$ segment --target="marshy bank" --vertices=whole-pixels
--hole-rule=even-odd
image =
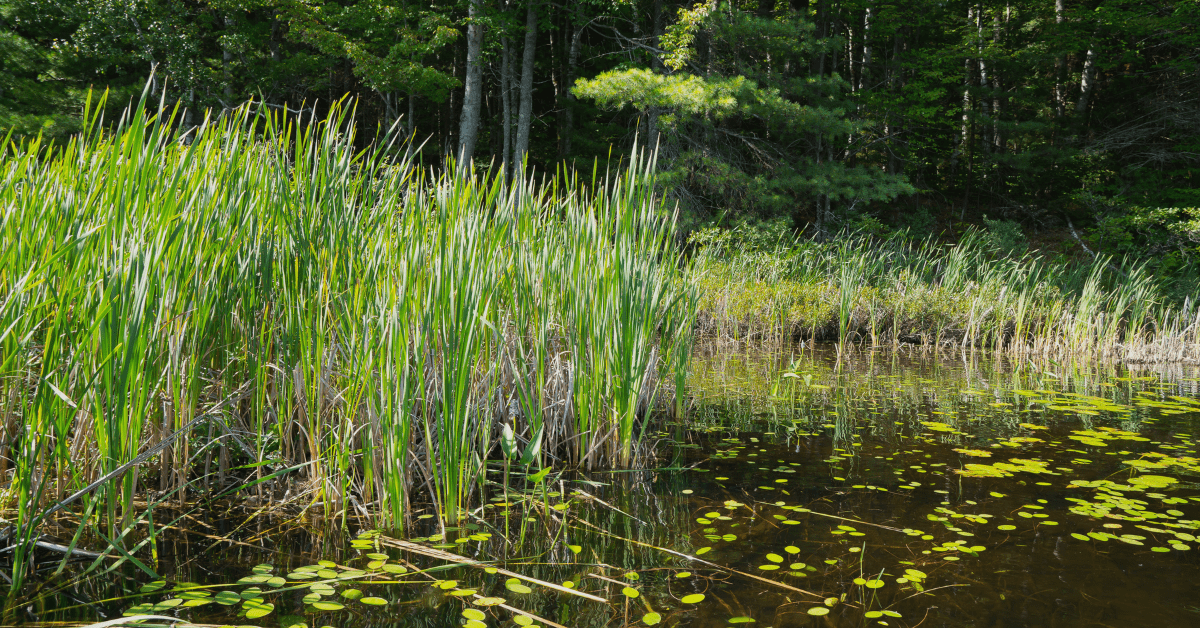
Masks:
[[[735,233],[713,231],[692,236],[699,250],[688,272],[699,291],[699,328],[701,333],[724,338],[791,342],[798,340],[834,342],[847,346],[896,347],[907,344],[969,352],[985,348],[1018,357],[1059,360],[1114,360],[1145,363],[1200,362],[1200,302],[1193,295],[1178,302],[1169,298],[1157,279],[1135,261],[1115,261],[1102,256],[1078,262],[1026,254],[1015,257],[993,248],[979,231],[968,231],[953,244],[908,239],[904,233],[882,238],[851,234],[825,243],[790,237],[768,243],[749,241]]]
[[[442,521],[454,522],[498,493],[489,471],[502,469],[504,480],[559,468],[626,468],[646,464],[643,435],[653,412],[673,413],[689,359],[694,299],[673,246],[673,218],[662,213],[637,159],[629,173],[585,182],[563,178],[542,187],[464,173],[432,175],[388,151],[357,152],[347,116],[305,122],[245,109],[181,136],[170,117],[147,119],[139,108],[113,132],[96,122],[66,145],[8,144],[0,155],[3,250],[0,254],[0,399],[4,400],[0,447],[13,590],[21,590],[45,509],[101,479],[112,477],[78,500],[88,531],[117,543],[156,506],[219,498],[294,504],[401,530],[412,522],[414,495]]]
[[[114,132],[97,125],[67,145],[9,144],[1,152],[0,367],[4,624],[50,625],[466,626],[876,626],[1035,625],[1042,616],[1062,627],[1152,621],[1165,627],[1193,624],[1200,492],[1196,439],[1200,408],[1188,307],[1157,303],[1149,279],[1125,289],[1102,274],[1012,262],[1029,274],[1021,332],[1007,334],[983,307],[990,289],[1006,296],[1021,274],[966,243],[942,254],[892,241],[892,251],[851,257],[867,240],[734,255],[713,245],[688,258],[653,192],[650,163],[607,178],[507,185],[492,177],[422,172],[393,151],[354,151],[347,118],[291,122],[246,108],[183,139],[168,120],[133,115]],[[860,350],[918,329],[934,347],[953,337],[963,311],[972,312],[953,360],[945,352]],[[822,321],[817,338],[836,320],[836,347],[793,346],[791,321]],[[1184,347],[1151,367],[1105,362],[1130,346],[1168,347]],[[899,295],[924,294],[909,320],[878,285],[908,277]],[[775,337],[758,349],[728,337]],[[836,287],[837,316],[818,309]],[[891,328],[873,307],[890,303]]]

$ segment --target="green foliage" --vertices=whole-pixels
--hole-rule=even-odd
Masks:
[[[702,249],[690,271],[700,290],[699,313],[707,333],[740,337],[801,338],[871,343],[876,346],[909,343],[995,348],[1021,355],[1061,358],[1117,357],[1141,360],[1179,359],[1183,355],[1200,356],[1200,340],[1194,303],[1172,301],[1169,289],[1151,275],[1144,264],[1127,263],[1117,268],[1105,256],[1084,264],[1027,257],[1017,260],[995,254],[992,234],[970,231],[955,245],[941,247],[933,241],[912,241],[897,233],[882,239],[850,234],[826,243],[802,240],[766,249],[734,231],[721,236],[702,231],[694,243]],[[1002,224],[1000,229],[1010,237],[1020,232]]]
[[[0,251],[0,391],[19,427],[3,453],[14,461],[15,474],[0,496],[0,511],[16,510],[24,550],[32,549],[44,504],[137,461],[167,433],[178,431],[182,442],[160,454],[156,466],[119,474],[88,498],[116,543],[132,528],[147,481],[176,494],[226,495],[226,482],[247,491],[284,474],[299,473],[314,491],[304,499],[334,515],[363,503],[390,525],[401,526],[419,499],[453,522],[487,495],[486,464],[504,440],[525,443],[520,461],[550,473],[547,464],[625,468],[648,461],[642,439],[659,412],[674,407],[690,357],[694,298],[674,244],[674,216],[661,212],[649,171],[633,153],[628,171],[584,184],[566,175],[542,187],[459,171],[431,175],[383,150],[358,150],[348,111],[335,108],[331,117],[297,120],[274,109],[245,107],[187,130],[169,111],[151,117],[144,99],[110,132],[100,126],[99,106],[87,112],[85,131],[54,147],[35,137],[0,145],[0,234],[9,245]],[[77,458],[72,442],[96,454]]]
[[[616,70],[576,83],[575,94],[616,110],[629,105],[652,120],[651,134],[659,143],[663,185],[693,213],[793,217],[798,207],[815,207],[819,198],[852,204],[890,199],[913,190],[902,178],[852,164],[853,152],[841,148],[861,127],[848,117],[849,104],[842,98],[847,86],[839,77],[812,76],[808,70],[813,54],[830,51],[838,42],[814,38],[812,25],[796,13],[771,21],[740,10],[711,12],[702,5],[680,13],[680,21],[664,36],[668,64],[677,68],[689,67],[693,73],[661,74],[640,68]],[[697,66],[696,33],[702,26],[706,31],[706,58]]]
[[[1023,232],[1019,223],[1010,220],[990,219],[985,214],[983,220],[986,226],[985,239],[992,248],[1005,255],[1018,256],[1028,250],[1028,241]]]
[[[453,75],[425,65],[423,60],[443,47],[453,42],[458,35],[450,20],[443,14],[428,10],[418,10],[412,3],[371,1],[342,6],[336,3],[296,2],[288,4],[286,14],[290,27],[289,36],[296,41],[309,44],[324,54],[353,61],[355,74],[370,88],[381,93],[397,92],[418,94],[437,102],[445,100],[450,90],[462,84]]]

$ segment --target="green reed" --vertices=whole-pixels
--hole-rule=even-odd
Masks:
[[[689,272],[700,292],[699,319],[705,332],[723,336],[767,338],[809,338],[834,341],[849,349],[861,340],[874,346],[916,343],[931,346],[955,346],[966,352],[978,348],[998,348],[1014,354],[1047,358],[1122,359],[1136,361],[1200,361],[1200,311],[1195,303],[1171,304],[1144,265],[1098,258],[1080,263],[1026,256],[1016,259],[991,252],[976,232],[968,232],[954,246],[915,241],[899,236],[883,240],[852,234],[827,243],[793,240],[770,250],[746,250],[736,244],[736,235],[700,237],[701,248]]]
[[[0,513],[28,539],[38,530],[40,509],[122,465],[197,418],[202,419],[155,457],[91,495],[108,537],[119,541],[151,486],[184,502],[198,490],[213,494],[253,484],[244,497],[266,501],[286,498],[330,514],[366,514],[397,528],[424,505],[452,522],[495,490],[484,473],[505,428],[535,455],[532,466],[626,467],[644,462],[640,441],[655,412],[677,408],[688,360],[695,301],[674,245],[675,220],[654,197],[651,162],[635,152],[629,171],[584,181],[570,175],[506,184],[501,177],[461,168],[438,174],[421,170],[386,136],[357,149],[352,111],[336,106],[327,118],[289,118],[249,105],[184,132],[177,111],[153,115],[144,101],[114,127],[89,110],[84,132],[57,147],[34,139],[0,146],[0,389],[1,465],[17,471],[0,496]],[[255,483],[295,468],[279,483]]]

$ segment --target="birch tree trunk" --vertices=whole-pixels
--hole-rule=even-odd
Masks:
[[[459,145],[457,155],[457,169],[461,171],[468,168],[472,160],[479,131],[482,99],[482,61],[481,56],[483,37],[483,25],[478,22],[482,13],[482,0],[471,0],[468,11],[470,22],[468,26],[466,67],[465,71],[464,92],[460,121],[459,136]]]
[[[537,32],[537,13],[536,0],[530,0],[527,9],[519,100],[519,108],[515,148],[513,157],[515,170],[522,179],[525,174],[525,162],[529,147],[532,118],[532,95]]]
[[[867,88],[870,75],[869,67],[872,61],[872,51],[870,45],[870,37],[873,18],[873,10],[869,2],[865,9],[862,33],[862,52],[861,61],[859,69],[859,84],[858,88],[860,91]]]
[[[964,61],[964,75],[962,105],[961,136],[961,150],[966,151],[970,140],[970,130],[969,128],[972,105],[970,90],[972,79],[974,60],[968,56]],[[968,8],[967,19],[967,24],[970,25],[975,19],[975,6],[971,4]]]
[[[1082,115],[1086,113],[1091,95],[1095,86],[1095,72],[1096,46],[1092,43],[1087,51],[1085,58],[1081,75],[1081,92],[1075,108],[1077,114]]]
[[[1065,55],[1060,54],[1056,57],[1055,66],[1055,104],[1057,116],[1061,118],[1064,114],[1066,97],[1063,82],[1065,71],[1066,62]],[[1061,26],[1064,20],[1064,0],[1055,0],[1055,20],[1058,36],[1062,37]]]
[[[983,50],[984,33],[983,28],[984,11],[982,5],[977,9],[976,18],[977,39],[976,45],[979,73],[979,81],[982,92],[980,101],[981,113],[986,126],[991,114],[989,100],[986,93],[990,88],[988,72],[989,68]],[[991,145],[987,126],[981,133],[984,153],[987,154],[991,152]]]

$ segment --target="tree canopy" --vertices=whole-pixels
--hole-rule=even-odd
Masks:
[[[663,190],[680,202],[690,224],[774,221],[824,234],[844,228],[910,228],[915,234],[954,230],[958,221],[1008,220],[1031,234],[1059,230],[1066,245],[1087,241],[1088,250],[1144,255],[1166,273],[1183,267],[1200,245],[1200,6],[1200,0],[914,0],[906,3],[883,0],[595,0],[562,4],[545,0],[462,0],[426,3],[409,0],[0,0],[0,126],[19,134],[64,135],[75,131],[88,90],[109,90],[114,116],[151,79],[156,98],[188,108],[187,124],[250,99],[294,112],[323,107],[348,95],[356,100],[358,124],[381,129],[400,122],[418,141],[424,163],[437,166],[458,150],[460,132],[472,131],[472,156],[478,164],[526,162],[539,171],[604,163],[636,141],[659,147]]]

